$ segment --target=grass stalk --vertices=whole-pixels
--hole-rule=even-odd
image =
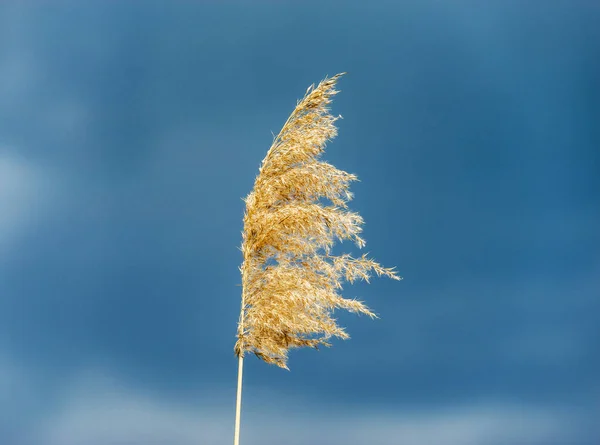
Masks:
[[[243,359],[246,352],[250,352],[266,362],[287,369],[288,353],[290,348],[329,346],[331,336],[348,340],[349,336],[331,315],[335,309],[342,309],[376,318],[375,314],[361,301],[342,298],[342,281],[369,280],[371,272],[400,280],[393,268],[384,268],[365,255],[355,258],[347,254],[333,255],[331,249],[336,241],[352,240],[361,249],[366,243],[360,236],[363,221],[359,214],[349,211],[347,203],[353,198],[348,186],[357,176],[340,170],[320,159],[327,142],[337,135],[335,121],[340,118],[331,115],[327,106],[338,92],[334,88],[342,73],[309,87],[275,138],[262,163],[252,191],[247,197],[241,248],[243,260],[240,270],[242,277],[242,300],[235,351],[239,359],[234,445],[239,445]]]

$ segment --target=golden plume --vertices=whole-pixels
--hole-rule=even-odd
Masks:
[[[240,268],[242,279],[242,304],[234,353],[241,358],[245,352],[252,352],[265,361],[287,369],[288,349],[296,347],[330,345],[327,341],[332,335],[347,340],[348,335],[331,316],[336,307],[376,317],[361,301],[343,298],[340,294],[343,279],[351,283],[358,279],[368,280],[370,271],[399,280],[393,268],[384,268],[364,255],[356,259],[347,254],[335,256],[330,251],[336,240],[352,239],[360,249],[366,242],[359,236],[363,222],[359,214],[349,211],[346,204],[353,196],[348,190],[350,182],[357,180],[357,176],[342,171],[319,159],[327,142],[338,134],[334,122],[339,118],[331,115],[327,106],[337,92],[335,86],[342,73],[309,87],[275,139],[262,163],[252,191],[245,200],[246,206],[242,244],[243,262]]]

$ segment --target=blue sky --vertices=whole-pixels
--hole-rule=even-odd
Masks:
[[[243,203],[273,138],[309,84],[346,70],[331,110],[340,115],[339,136],[328,145],[324,160],[359,177],[351,207],[365,218],[366,250],[385,266],[396,266],[404,281],[381,280],[345,287],[344,296],[364,299],[382,318],[376,321],[340,312],[339,319],[353,338],[322,351],[296,350],[290,354],[290,373],[251,358],[246,361],[242,427],[242,444],[589,445],[600,443],[600,429],[595,423],[600,407],[600,203],[600,9],[591,1],[453,1],[191,2],[89,2],[4,1],[0,6],[0,443],[8,445],[224,444],[232,441],[237,363],[233,351],[240,300],[239,274]]]

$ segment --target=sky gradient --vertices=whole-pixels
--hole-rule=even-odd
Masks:
[[[343,296],[363,299],[382,319],[336,314],[352,338],[321,351],[293,350],[287,372],[251,357],[245,361],[242,444],[343,445],[598,445],[600,439],[600,148],[600,7],[593,1],[448,0],[279,2],[189,1],[91,1],[5,1],[0,4],[0,445],[224,445],[232,441],[237,363],[233,352],[240,301],[239,274],[243,203],[273,138],[309,85],[344,70],[331,112],[341,115],[338,138],[328,144],[323,160],[358,176],[350,208],[365,217],[366,251],[384,266],[396,266],[403,282],[380,279],[345,287]],[[357,253],[355,246],[344,244],[340,250]]]

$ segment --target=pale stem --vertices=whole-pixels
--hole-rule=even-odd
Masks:
[[[234,445],[239,445],[240,422],[241,412],[241,407],[242,385],[243,363],[243,357],[240,353],[239,358],[238,377],[236,408],[235,426],[234,439]]]

